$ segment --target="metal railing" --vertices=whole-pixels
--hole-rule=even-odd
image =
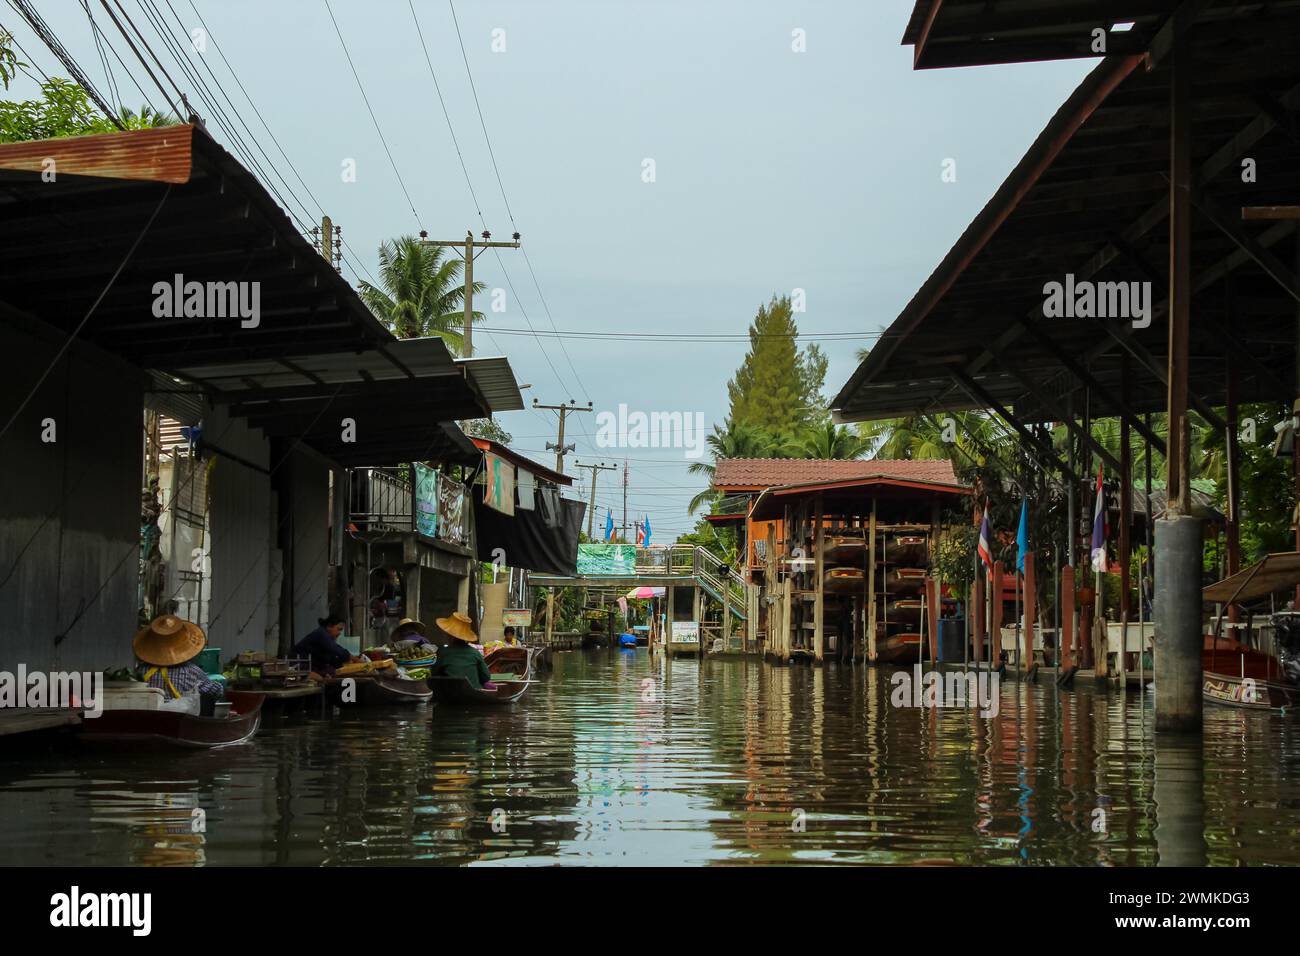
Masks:
[[[349,516],[352,522],[364,530],[410,530],[412,498],[410,482],[391,469],[371,468],[349,468],[350,484]]]

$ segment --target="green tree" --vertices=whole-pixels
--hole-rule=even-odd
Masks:
[[[834,459],[847,460],[859,458],[870,449],[871,444],[852,429],[836,425],[828,419],[821,423],[807,426],[784,446],[788,456],[807,459]]]
[[[401,338],[440,337],[454,354],[460,355],[463,346],[464,286],[460,276],[464,264],[443,247],[424,244],[413,236],[404,236],[394,241],[384,241],[379,248],[379,278],[383,289],[363,280],[359,285],[360,296],[373,313]],[[481,282],[474,282],[474,293],[480,293],[487,287]],[[473,320],[476,324],[484,319],[482,312],[473,312]]]
[[[508,445],[513,439],[510,433],[492,418],[481,418],[479,419],[467,420],[460,423],[462,429],[466,435],[491,440],[503,445]]]
[[[729,458],[751,458],[786,457],[777,441],[771,434],[760,428],[751,425],[737,424],[729,420],[721,429],[715,424],[706,441],[713,460],[708,462],[701,461],[692,463],[688,469],[689,473],[708,477],[709,486],[689,501],[688,510],[692,515],[706,504],[714,504],[720,499],[721,493],[712,487],[717,460]]]
[[[796,343],[798,333],[789,297],[773,297],[770,303],[761,307],[749,328],[750,348],[728,386],[729,407],[728,421],[757,428],[785,438],[807,425],[821,420],[825,413],[825,400],[821,394],[826,370],[826,358],[819,348],[812,346],[800,353]]]
[[[117,131],[118,127],[110,118],[101,114],[80,85],[66,78],[54,77],[40,83],[41,97],[23,101],[0,100],[0,142],[10,143]],[[137,113],[127,108],[121,109],[117,118],[126,129],[139,129],[173,125],[178,121],[170,115],[157,113],[146,106]],[[11,76],[11,68],[5,67],[0,72]],[[0,63],[5,59],[0,53]]]

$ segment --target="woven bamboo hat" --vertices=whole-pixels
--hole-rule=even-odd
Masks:
[[[137,632],[133,640],[133,649],[137,658],[146,663],[166,667],[178,665],[191,659],[205,648],[207,640],[202,629],[197,625],[173,615],[163,615],[156,618],[146,627]]]
[[[426,625],[417,620],[409,618],[402,618],[393,632],[406,628],[422,636],[426,636],[427,630]]]
[[[437,618],[435,622],[439,628],[451,636],[467,643],[475,643],[478,638],[473,628],[471,619],[465,614],[461,612],[456,612],[448,617]]]

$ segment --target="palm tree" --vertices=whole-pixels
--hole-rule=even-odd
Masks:
[[[383,290],[365,281],[360,281],[360,296],[373,313],[401,338],[440,337],[453,353],[459,355],[463,345],[463,307],[465,290],[460,278],[463,263],[443,247],[425,244],[411,236],[404,236],[394,241],[382,242],[379,248],[379,275]],[[474,293],[480,293],[487,287],[481,282],[474,282]],[[483,320],[482,312],[473,312],[473,322]]]
[[[769,433],[753,425],[732,423],[728,420],[721,429],[715,424],[711,433],[706,440],[713,457],[711,462],[695,462],[689,466],[688,473],[708,476],[709,487],[692,498],[688,506],[689,513],[693,514],[706,503],[712,504],[722,496],[713,487],[716,460],[727,458],[746,458],[787,457],[778,443]]]
[[[790,457],[826,460],[849,460],[859,458],[870,449],[871,443],[850,428],[836,425],[828,419],[821,424],[810,426],[787,443],[785,449]]]

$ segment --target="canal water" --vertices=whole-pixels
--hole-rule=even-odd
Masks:
[[[1295,820],[1300,801],[1300,731],[1294,718],[1207,707],[1203,739],[1187,743],[1153,738],[1150,694],[1056,689],[1050,677],[1033,684],[1003,681],[996,718],[965,709],[893,707],[888,668],[773,666],[754,660],[665,661],[642,650],[559,653],[553,669],[511,708],[469,711],[427,706],[269,720],[253,743],[218,751],[157,755],[65,749],[0,758],[0,840],[4,864],[116,865],[567,864],[731,864],[1254,865],[1300,863]]]

